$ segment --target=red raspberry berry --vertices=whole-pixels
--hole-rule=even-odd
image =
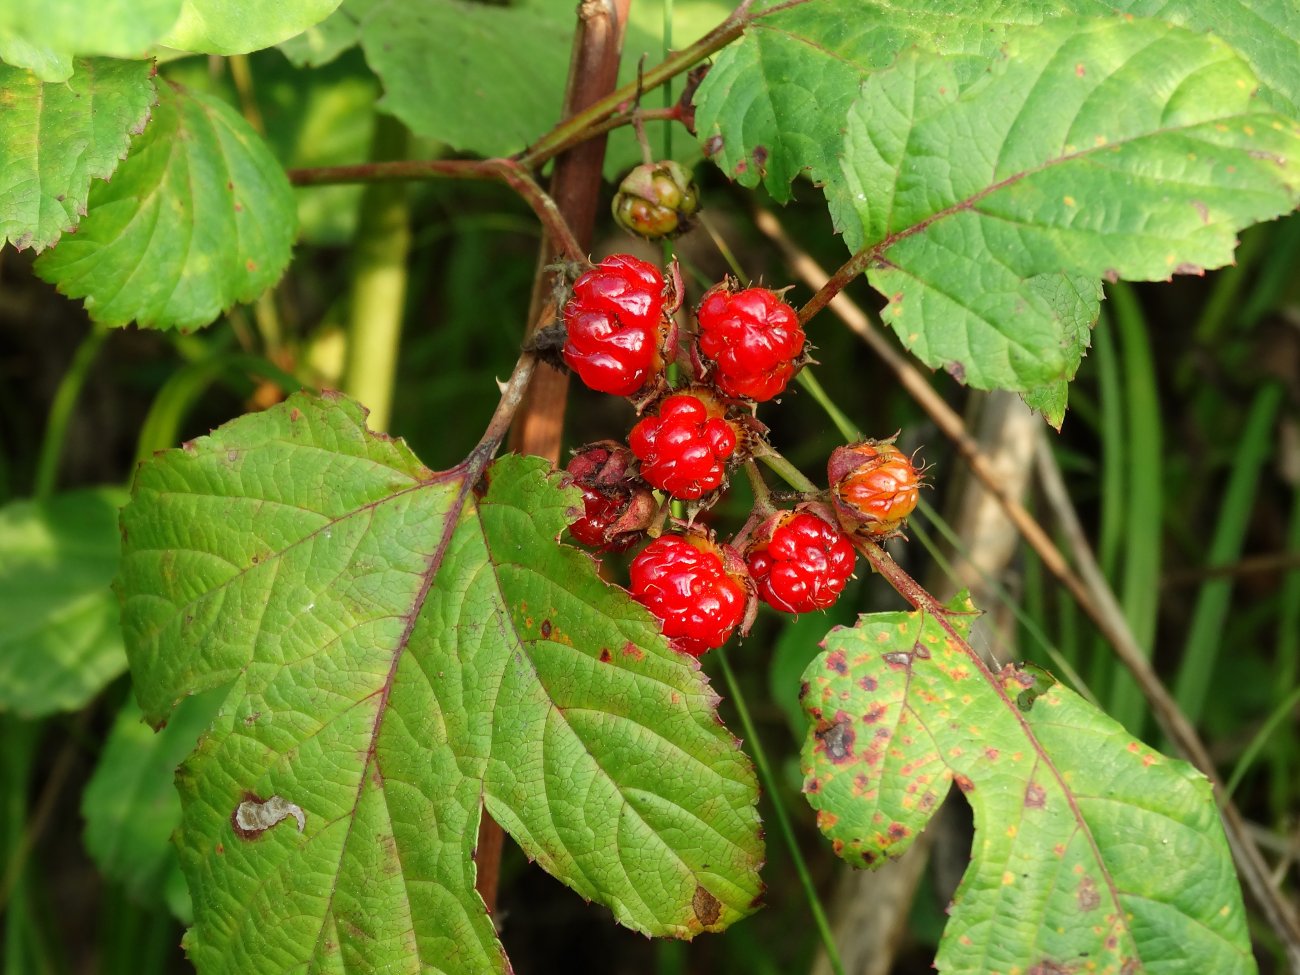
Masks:
[[[635,459],[627,448],[612,441],[590,444],[576,451],[567,468],[568,477],[583,493],[584,511],[569,526],[570,534],[579,542],[598,551],[623,551],[637,542],[653,519],[657,506],[648,487],[628,471]]]
[[[836,515],[845,531],[880,536],[894,534],[917,506],[921,477],[909,458],[889,441],[868,440],[861,443],[838,448],[832,453],[828,466],[831,496]]]
[[[805,346],[805,335],[794,310],[769,289],[755,288],[734,291],[729,281],[707,292],[699,309],[698,355],[703,365],[712,364],[711,381],[726,395],[760,401],[770,400],[782,392],[796,371]]]
[[[738,556],[726,546],[719,548],[701,539],[665,535],[655,540],[636,556],[630,567],[630,594],[662,621],[663,632],[677,650],[696,656],[722,645],[746,618],[752,603],[750,585]]]
[[[607,258],[575,281],[573,295],[563,309],[566,336],[562,351],[563,360],[591,389],[616,395],[628,396],[642,389],[675,356],[676,330],[672,319],[664,314],[664,279],[656,267],[628,255],[618,254]]]
[[[754,541],[747,550],[746,561],[760,599],[779,610],[796,614],[826,609],[835,603],[854,569],[856,552],[840,531],[823,518],[811,513],[791,511],[777,514],[757,530]]]
[[[633,428],[629,436],[629,445],[640,462],[640,474],[646,481],[676,498],[688,500],[698,499],[722,486],[725,480],[728,461],[736,451],[739,443],[736,428],[725,416],[725,409],[703,390],[693,389],[670,395],[661,402],[656,412],[643,418]]]

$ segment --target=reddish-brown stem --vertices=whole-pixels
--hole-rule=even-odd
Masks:
[[[555,318],[553,269],[557,253],[582,262],[594,232],[606,140],[599,138],[578,143],[556,158],[549,196],[537,188],[537,193],[545,202],[547,216],[542,218],[547,233],[541,249],[530,317],[529,335]],[[573,116],[606,95],[614,87],[630,0],[586,0],[581,4],[564,107],[565,116]],[[510,432],[510,447],[518,452],[545,456],[555,464],[559,456],[568,380],[567,375],[541,364],[519,388],[522,398]],[[477,889],[489,911],[495,910],[503,836],[501,827],[484,810],[476,846]],[[510,165],[502,174],[522,175],[532,187],[537,187],[520,163],[507,160],[488,161]],[[503,415],[499,407],[494,426]]]
[[[586,260],[585,250],[579,246],[555,202],[537,183],[526,169],[513,159],[494,158],[485,160],[422,160],[364,163],[353,165],[288,170],[289,181],[298,187],[344,183],[443,178],[502,182],[515,191],[532,209],[559,250],[567,259],[581,263]]]
[[[805,324],[832,301],[839,293],[865,271],[876,254],[876,248],[866,248],[856,253],[820,286],[812,297],[799,309],[798,317],[801,324]]]

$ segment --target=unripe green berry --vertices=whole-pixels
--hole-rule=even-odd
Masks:
[[[643,164],[634,168],[622,182],[612,204],[612,213],[617,223],[632,233],[650,240],[676,236],[690,229],[690,218],[699,208],[698,191],[686,169],[671,159],[663,162]]]

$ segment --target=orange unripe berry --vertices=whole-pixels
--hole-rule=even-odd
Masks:
[[[837,518],[846,532],[877,536],[886,536],[896,533],[917,505],[921,476],[910,459],[889,441],[867,440],[861,443],[838,448],[832,453],[828,466],[832,505]]]

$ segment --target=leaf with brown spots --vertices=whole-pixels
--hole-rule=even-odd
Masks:
[[[475,886],[474,846],[484,809],[544,868],[639,932],[685,938],[725,927],[754,910],[762,853],[753,769],[716,713],[717,699],[694,658],[670,650],[649,613],[600,578],[589,556],[556,542],[578,497],[538,458],[504,457],[487,468],[489,487],[479,492],[486,454],[442,473],[426,469],[402,442],[371,434],[360,406],[337,395],[296,395],[283,405],[240,419],[142,466],[122,520],[127,538],[118,582],[129,661],[145,717],[155,725],[169,719],[176,701],[205,688],[224,698],[212,726],[177,775],[183,810],[176,847],[195,902],[187,953],[203,973],[302,970],[505,972],[509,966]]]
[[[802,703],[811,723],[803,751],[806,795],[835,851],[854,866],[878,866],[908,848],[954,781],[974,811],[976,829],[971,864],[958,890],[936,964],[947,975],[989,975],[1010,970],[1057,972],[1199,971],[1245,975],[1254,971],[1239,888],[1208,782],[1189,766],[1155,753],[1039,668],[1010,666],[993,675],[964,640],[968,601],[940,620],[922,611],[865,615],[853,629],[835,629],[802,677],[809,686]]]

